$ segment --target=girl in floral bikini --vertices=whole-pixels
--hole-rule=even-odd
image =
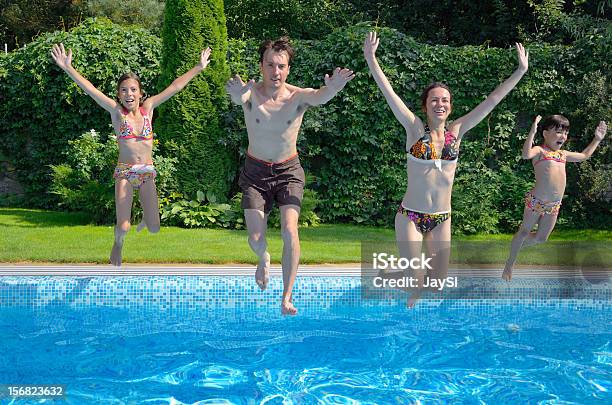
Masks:
[[[134,188],[138,190],[144,218],[136,230],[140,231],[144,226],[152,233],[158,232],[160,227],[159,208],[155,182],[156,172],[152,162],[153,132],[151,121],[153,110],[185,87],[192,78],[205,69],[209,62],[210,47],[202,51],[199,64],[178,78],[169,86],[159,94],[144,99],[139,77],[132,73],[124,75],[117,81],[117,101],[107,97],[77,71],[72,67],[72,51],[65,52],[63,44],[55,44],[50,54],[56,64],[70,76],[96,103],[109,112],[119,145],[119,160],[113,176],[115,180],[115,195],[116,215],[115,238],[109,261],[116,266],[120,266],[122,261],[122,249],[125,236],[130,228],[131,211]]]
[[[595,131],[593,141],[580,153],[560,150],[567,139],[570,122],[563,115],[552,115],[545,118],[540,127],[544,140],[543,144],[539,146],[532,145],[541,118],[539,114],[535,119],[522,149],[522,159],[531,159],[536,177],[536,183],[533,189],[526,194],[523,220],[519,230],[512,239],[510,255],[503,270],[502,277],[505,281],[510,281],[512,276],[512,269],[519,251],[523,247],[545,242],[555,226],[566,184],[565,162],[582,162],[590,157],[606,134],[607,126],[605,122],[601,121]],[[532,229],[537,222],[537,232],[531,233]]]

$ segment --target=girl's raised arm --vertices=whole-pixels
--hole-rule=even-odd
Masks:
[[[190,80],[206,68],[209,63],[209,58],[212,50],[208,47],[202,51],[200,57],[200,61],[197,65],[187,72],[174,80],[169,86],[160,93],[149,98],[144,101],[143,106],[147,111],[154,109],[180,91],[188,84]]]
[[[591,142],[582,152],[566,152],[566,157],[568,162],[581,162],[589,159],[599,144],[604,138],[606,134],[607,130],[607,125],[605,121],[601,121],[595,131],[593,140]]]
[[[90,82],[84,77],[71,65],[72,59],[72,50],[70,49],[66,52],[63,43],[54,45],[51,51],[51,55],[56,64],[70,76],[89,96],[93,98],[96,103],[110,113],[115,112],[118,106],[117,102],[110,98],[100,91]]]
[[[542,118],[539,114],[535,118],[527,137],[524,143],[522,150],[522,159],[531,159],[537,156],[541,151],[539,146],[533,146],[533,142],[537,129],[539,123]]]

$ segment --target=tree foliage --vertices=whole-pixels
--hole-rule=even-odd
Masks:
[[[0,0],[0,43],[7,43],[9,49],[14,49],[28,43],[39,34],[60,29],[70,29],[79,23],[80,0]]]
[[[92,17],[104,17],[108,18],[115,23],[122,25],[135,25],[149,30],[156,34],[160,33],[162,24],[165,4],[165,0],[144,0],[127,2],[122,0],[87,0],[85,4],[85,12]]]
[[[488,44],[501,47],[532,38],[537,40],[558,43],[569,43],[578,37],[586,35],[596,27],[608,26],[612,4],[610,0],[587,1],[583,0],[441,0],[433,2],[429,0],[288,0],[225,0],[229,37],[240,39],[252,38],[257,39],[271,38],[286,34],[294,38],[305,39],[322,39],[336,28],[350,26],[362,21],[371,21],[374,25],[394,28],[424,43],[459,46]]]

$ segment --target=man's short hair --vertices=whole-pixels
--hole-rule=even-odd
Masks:
[[[289,42],[289,37],[284,36],[274,41],[269,40],[263,41],[259,48],[259,59],[260,65],[263,61],[264,55],[267,49],[271,49],[277,52],[285,51],[288,55],[288,63],[290,66],[294,53],[294,51]]]

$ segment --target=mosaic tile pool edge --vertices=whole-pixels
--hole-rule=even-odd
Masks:
[[[68,306],[72,308],[110,307],[114,308],[199,311],[206,310],[255,310],[278,307],[282,291],[281,277],[272,277],[268,289],[262,292],[255,284],[251,276],[126,276],[122,277],[94,276],[71,277],[65,276],[1,276],[0,281],[0,308],[20,307],[45,308]],[[443,295],[420,301],[417,310],[424,310],[441,307],[459,309],[464,308],[484,310],[505,305],[518,305],[530,307],[548,307],[612,309],[612,282],[590,284],[582,280],[514,280],[509,284],[500,280],[486,279],[474,279],[470,288],[478,294],[469,299],[470,291],[465,295],[466,299],[455,299],[448,295],[445,300]],[[386,308],[405,305],[407,295],[400,291],[394,291],[378,299],[364,298],[361,287],[362,279],[358,277],[313,277],[306,276],[297,278],[294,294],[294,301],[300,308],[309,312],[329,311],[338,308]]]

